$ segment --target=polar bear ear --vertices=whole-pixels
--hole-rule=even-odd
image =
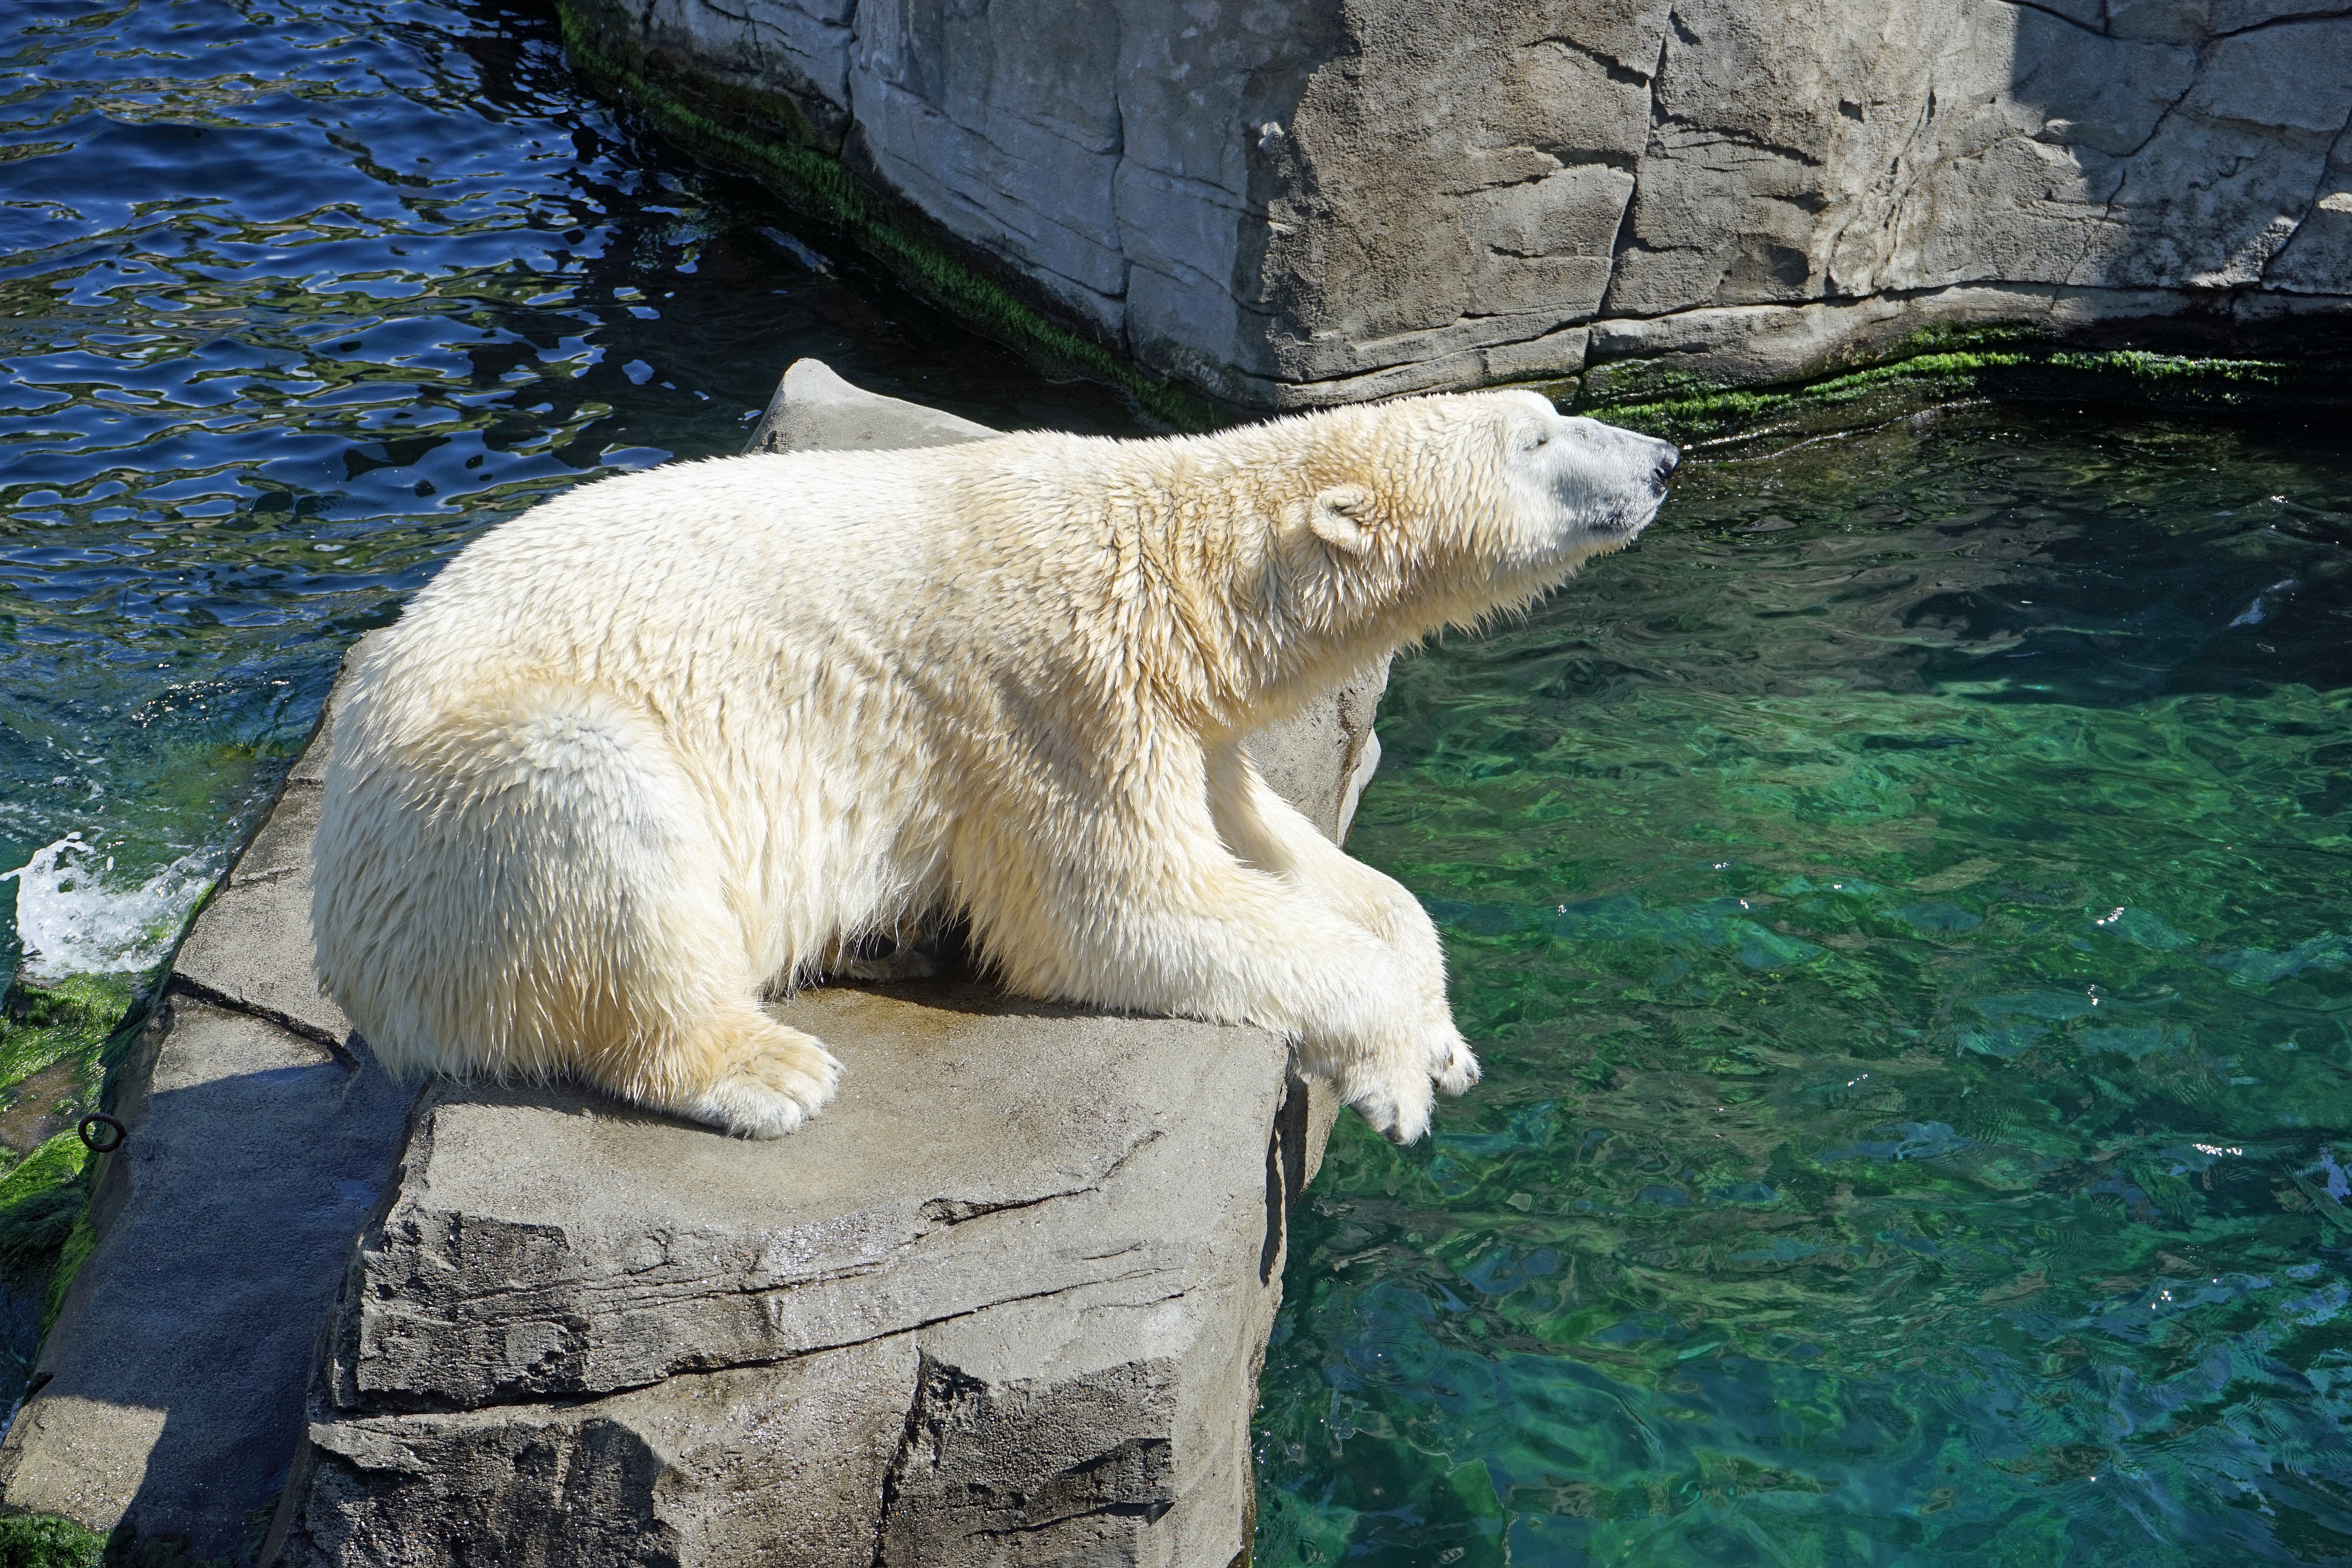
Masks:
[[[1373,543],[1370,528],[1371,498],[1370,492],[1359,485],[1341,485],[1318,492],[1311,505],[1309,525],[1313,532],[1328,546],[1346,554],[1360,555]]]

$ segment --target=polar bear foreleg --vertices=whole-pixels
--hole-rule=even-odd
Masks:
[[[1237,742],[1226,742],[1207,752],[1210,808],[1219,837],[1244,863],[1281,876],[1391,947],[1412,979],[1428,1024],[1429,1071],[1443,1092],[1459,1097],[1482,1076],[1475,1057],[1454,1026],[1446,994],[1446,973],[1443,948],[1433,924],[1417,899],[1396,880],[1348,856],[1267,784]]]
[[[1395,949],[1293,879],[1241,864],[1220,841],[1202,801],[1188,813],[1177,805],[1123,833],[1103,820],[1092,824],[1036,875],[997,878],[964,871],[965,887],[1022,889],[1028,896],[973,900],[970,910],[983,948],[1016,990],[1132,1010],[1257,1025],[1293,1041],[1303,1069],[1331,1081],[1339,1098],[1395,1142],[1411,1143],[1425,1132],[1433,1106],[1433,1026],[1418,978],[1405,973]],[[1032,832],[1006,844],[1007,857],[1032,849],[1048,835]]]

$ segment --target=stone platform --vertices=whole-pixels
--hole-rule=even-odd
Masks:
[[[0,1457],[0,1504],[184,1542],[194,1556],[297,1563],[1018,1564],[1085,1561],[1227,1568],[1247,1547],[1253,1389],[1279,1293],[1287,1207],[1315,1170],[1332,1110],[1263,1032],[1042,1005],[963,978],[803,992],[782,1015],[825,1039],[847,1068],[839,1100],[800,1134],[751,1145],[577,1091],[395,1086],[310,980],[308,848],[331,740],[332,703],[282,797],[194,926],[116,1105],[131,1135],[100,1176],[97,1247],[78,1275]],[[1251,742],[1271,778],[1337,837],[1377,752],[1368,729],[1384,668]],[[789,372],[754,447],[880,447],[978,438],[981,427],[858,392],[810,361]]]

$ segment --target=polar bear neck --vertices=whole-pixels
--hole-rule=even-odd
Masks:
[[[1482,399],[1456,398],[1326,411],[1204,436],[1131,442],[1036,433],[962,447],[941,481],[950,489],[963,551],[1002,562],[1032,603],[1062,603],[1099,679],[1114,681],[1123,700],[1145,703],[1207,734],[1227,733],[1281,717],[1360,668],[1450,624],[1469,626],[1522,607],[1570,574],[1573,562],[1515,570],[1496,558],[1487,519],[1504,506],[1498,439]],[[1371,542],[1357,553],[1339,551],[1312,528],[1317,498],[1344,492],[1362,499]]]
[[[1063,601],[1099,677],[1207,735],[1226,733],[1279,718],[1372,659],[1430,631],[1447,616],[1405,616],[1394,605],[1400,574],[1393,562],[1349,562],[1354,593],[1301,593],[1302,583],[1332,574],[1328,550],[1293,516],[1325,484],[1361,472],[1361,461],[1347,452],[1300,453],[1298,420],[1213,436],[1136,442],[1055,436],[1019,437],[969,448],[971,469],[960,478],[991,554],[1020,563],[1040,599]]]

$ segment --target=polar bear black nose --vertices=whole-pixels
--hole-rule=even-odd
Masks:
[[[1654,473],[1654,483],[1662,489],[1679,463],[1679,450],[1669,446],[1658,459]]]

